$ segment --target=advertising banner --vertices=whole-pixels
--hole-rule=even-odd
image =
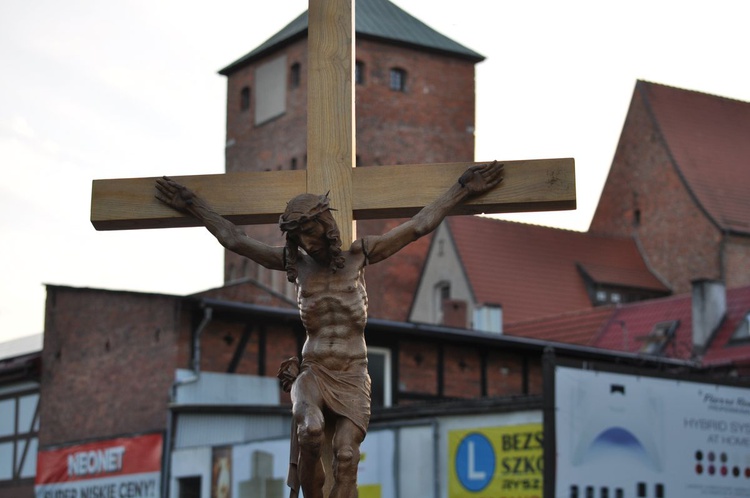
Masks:
[[[538,498],[542,497],[543,453],[542,423],[527,424],[498,427],[452,430],[448,434],[449,455],[448,498]]]
[[[555,370],[556,497],[584,497],[588,496],[678,498],[750,497],[750,389],[670,379],[587,370],[557,366]]]
[[[119,438],[63,447],[39,452],[37,458],[37,471],[35,485],[35,498],[158,498],[160,493],[162,454],[162,434],[149,434],[140,436]]]

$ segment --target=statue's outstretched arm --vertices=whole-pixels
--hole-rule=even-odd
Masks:
[[[407,245],[421,237],[432,232],[455,206],[474,196],[484,193],[494,188],[503,180],[504,170],[504,165],[495,161],[491,163],[471,166],[463,173],[456,183],[438,198],[418,212],[413,218],[382,235],[367,237],[365,241],[369,263],[376,263],[394,254]]]
[[[164,177],[156,180],[156,198],[165,204],[179,211],[190,215],[200,220],[225,248],[240,255],[244,256],[268,268],[276,270],[283,270],[283,248],[270,246],[247,236],[245,232],[228,220],[217,213],[201,198],[191,190],[168,177]]]

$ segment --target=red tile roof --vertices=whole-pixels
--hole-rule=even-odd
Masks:
[[[658,323],[674,321],[678,322],[673,339],[667,343],[662,353],[665,357],[687,360],[693,358],[692,335],[692,298],[690,294],[673,296],[617,306],[601,307],[516,323],[507,324],[504,329],[504,335],[524,337],[590,346],[603,349],[637,353],[641,352],[645,343],[644,339]],[[750,286],[726,290],[727,307],[726,314],[718,329],[710,339],[706,351],[698,358],[703,366],[722,366],[733,364],[745,370],[750,369],[750,341],[732,341],[731,338],[750,311]]]
[[[571,344],[590,345],[611,318],[615,310],[614,305],[603,306],[570,312],[551,317],[546,317],[520,322],[511,323],[504,325],[503,335],[531,338]]]
[[[611,237],[478,217],[455,217],[448,221],[449,227],[472,288],[475,302],[503,305],[503,322],[510,323],[577,310],[591,308],[591,303],[578,264],[598,282],[664,292],[669,290],[648,270],[633,239]]]
[[[750,235],[750,196],[746,194],[750,181],[750,103],[641,81],[638,86],[660,130],[666,145],[673,159],[674,165],[698,203],[719,227]]]
[[[589,345],[605,349],[632,352],[640,352],[646,343],[644,339],[651,333],[655,325],[664,322],[675,321],[679,322],[672,340],[667,343],[663,355],[671,358],[684,359],[690,359],[692,355],[692,318],[691,295],[682,295],[627,304],[616,309],[608,322]]]

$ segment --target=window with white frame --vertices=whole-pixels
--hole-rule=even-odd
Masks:
[[[502,333],[502,307],[499,305],[483,305],[475,308],[473,312],[473,328],[476,330],[488,332]]]
[[[368,347],[368,368],[372,386],[372,406],[379,406],[386,407],[391,406],[392,400],[391,381],[392,383],[391,368],[391,352],[388,348]]]

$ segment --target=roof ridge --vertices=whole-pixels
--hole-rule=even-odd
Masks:
[[[711,98],[733,102],[737,103],[750,105],[750,102],[727,96],[708,92],[700,90],[689,89],[673,85],[641,79],[637,79],[637,85],[642,84],[648,86],[656,86],[693,94],[706,96]]]
[[[443,34],[388,0],[355,0],[355,36],[365,36],[404,45],[452,55],[458,57],[468,59],[476,63],[483,61],[485,57]],[[306,10],[296,18],[250,52],[218,71],[218,73],[225,76],[256,59],[306,35],[308,28],[308,11]],[[360,16],[356,12],[364,14]]]
[[[611,235],[589,231],[582,231],[563,227],[551,226],[536,223],[532,223],[496,218],[492,215],[482,215],[460,216],[454,216],[446,218],[450,221],[462,222],[457,220],[478,219],[487,220],[492,222],[496,222],[518,226],[546,229],[554,231],[584,235],[601,239],[606,239],[619,241],[630,240],[634,240],[633,235]]]
[[[658,133],[659,139],[677,176],[688,194],[698,208],[705,215],[706,219],[718,229],[722,229],[722,224],[716,219],[697,193],[678,162],[672,147],[665,134],[663,129],[661,120],[659,119],[651,101],[649,92],[652,87],[656,86],[689,92],[678,88],[665,85],[656,84],[638,80],[636,85],[636,89],[640,94],[647,113]]]

